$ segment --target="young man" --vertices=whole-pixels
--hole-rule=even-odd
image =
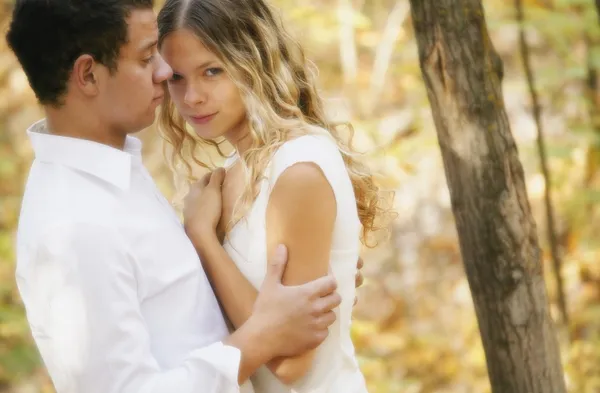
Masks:
[[[320,345],[335,317],[332,311],[340,302],[332,276],[325,277],[302,286],[286,287],[280,281],[286,257],[284,249],[271,264],[251,318],[230,336],[217,302],[196,253],[174,211],[156,187],[141,161],[141,143],[130,135],[151,125],[164,93],[162,85],[172,72],[156,51],[157,32],[152,0],[17,0],[7,40],[19,60],[36,95],[45,110],[46,118],[27,130],[36,155],[26,186],[18,230],[17,279],[33,335],[58,393],[216,393],[252,389],[245,381],[259,366],[278,356],[293,356]]]

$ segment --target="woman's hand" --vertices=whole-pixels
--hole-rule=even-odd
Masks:
[[[222,199],[221,188],[225,175],[225,171],[222,167],[204,176],[204,177],[192,185],[189,192],[185,198],[183,213],[185,230],[187,234],[196,248],[200,246],[203,238],[209,236],[216,236],[216,229],[221,217],[222,207]]]

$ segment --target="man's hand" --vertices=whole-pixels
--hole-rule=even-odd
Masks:
[[[364,279],[361,271],[362,267],[363,269],[364,263],[361,257],[359,257],[357,264],[357,271],[355,277],[355,287],[358,288],[363,285]],[[358,301],[358,296],[355,296],[354,303],[354,305],[356,305]]]
[[[267,273],[254,306],[254,310],[248,322],[255,323],[263,328],[264,346],[270,350],[273,358],[280,356],[295,356],[317,347],[323,342],[328,335],[328,328],[336,319],[333,309],[341,304],[341,297],[336,291],[337,283],[331,274],[299,286],[284,286],[281,282],[287,259],[287,249],[283,246],[279,246],[275,256],[268,264]]]

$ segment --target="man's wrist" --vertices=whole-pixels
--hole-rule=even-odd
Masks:
[[[268,333],[265,328],[264,324],[260,323],[257,319],[251,316],[244,324],[231,335],[224,340],[224,344],[238,348],[241,353],[241,357],[239,373],[239,383],[242,383],[261,366],[267,363],[275,357],[275,354],[271,347]]]

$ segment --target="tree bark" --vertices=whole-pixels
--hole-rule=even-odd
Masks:
[[[536,228],[528,200],[522,168],[505,109],[501,88],[503,65],[490,40],[480,0],[410,0],[413,23],[417,40],[420,63],[437,132],[463,259],[482,339],[492,391],[496,393],[562,393],[566,391],[555,329],[549,311]]]

